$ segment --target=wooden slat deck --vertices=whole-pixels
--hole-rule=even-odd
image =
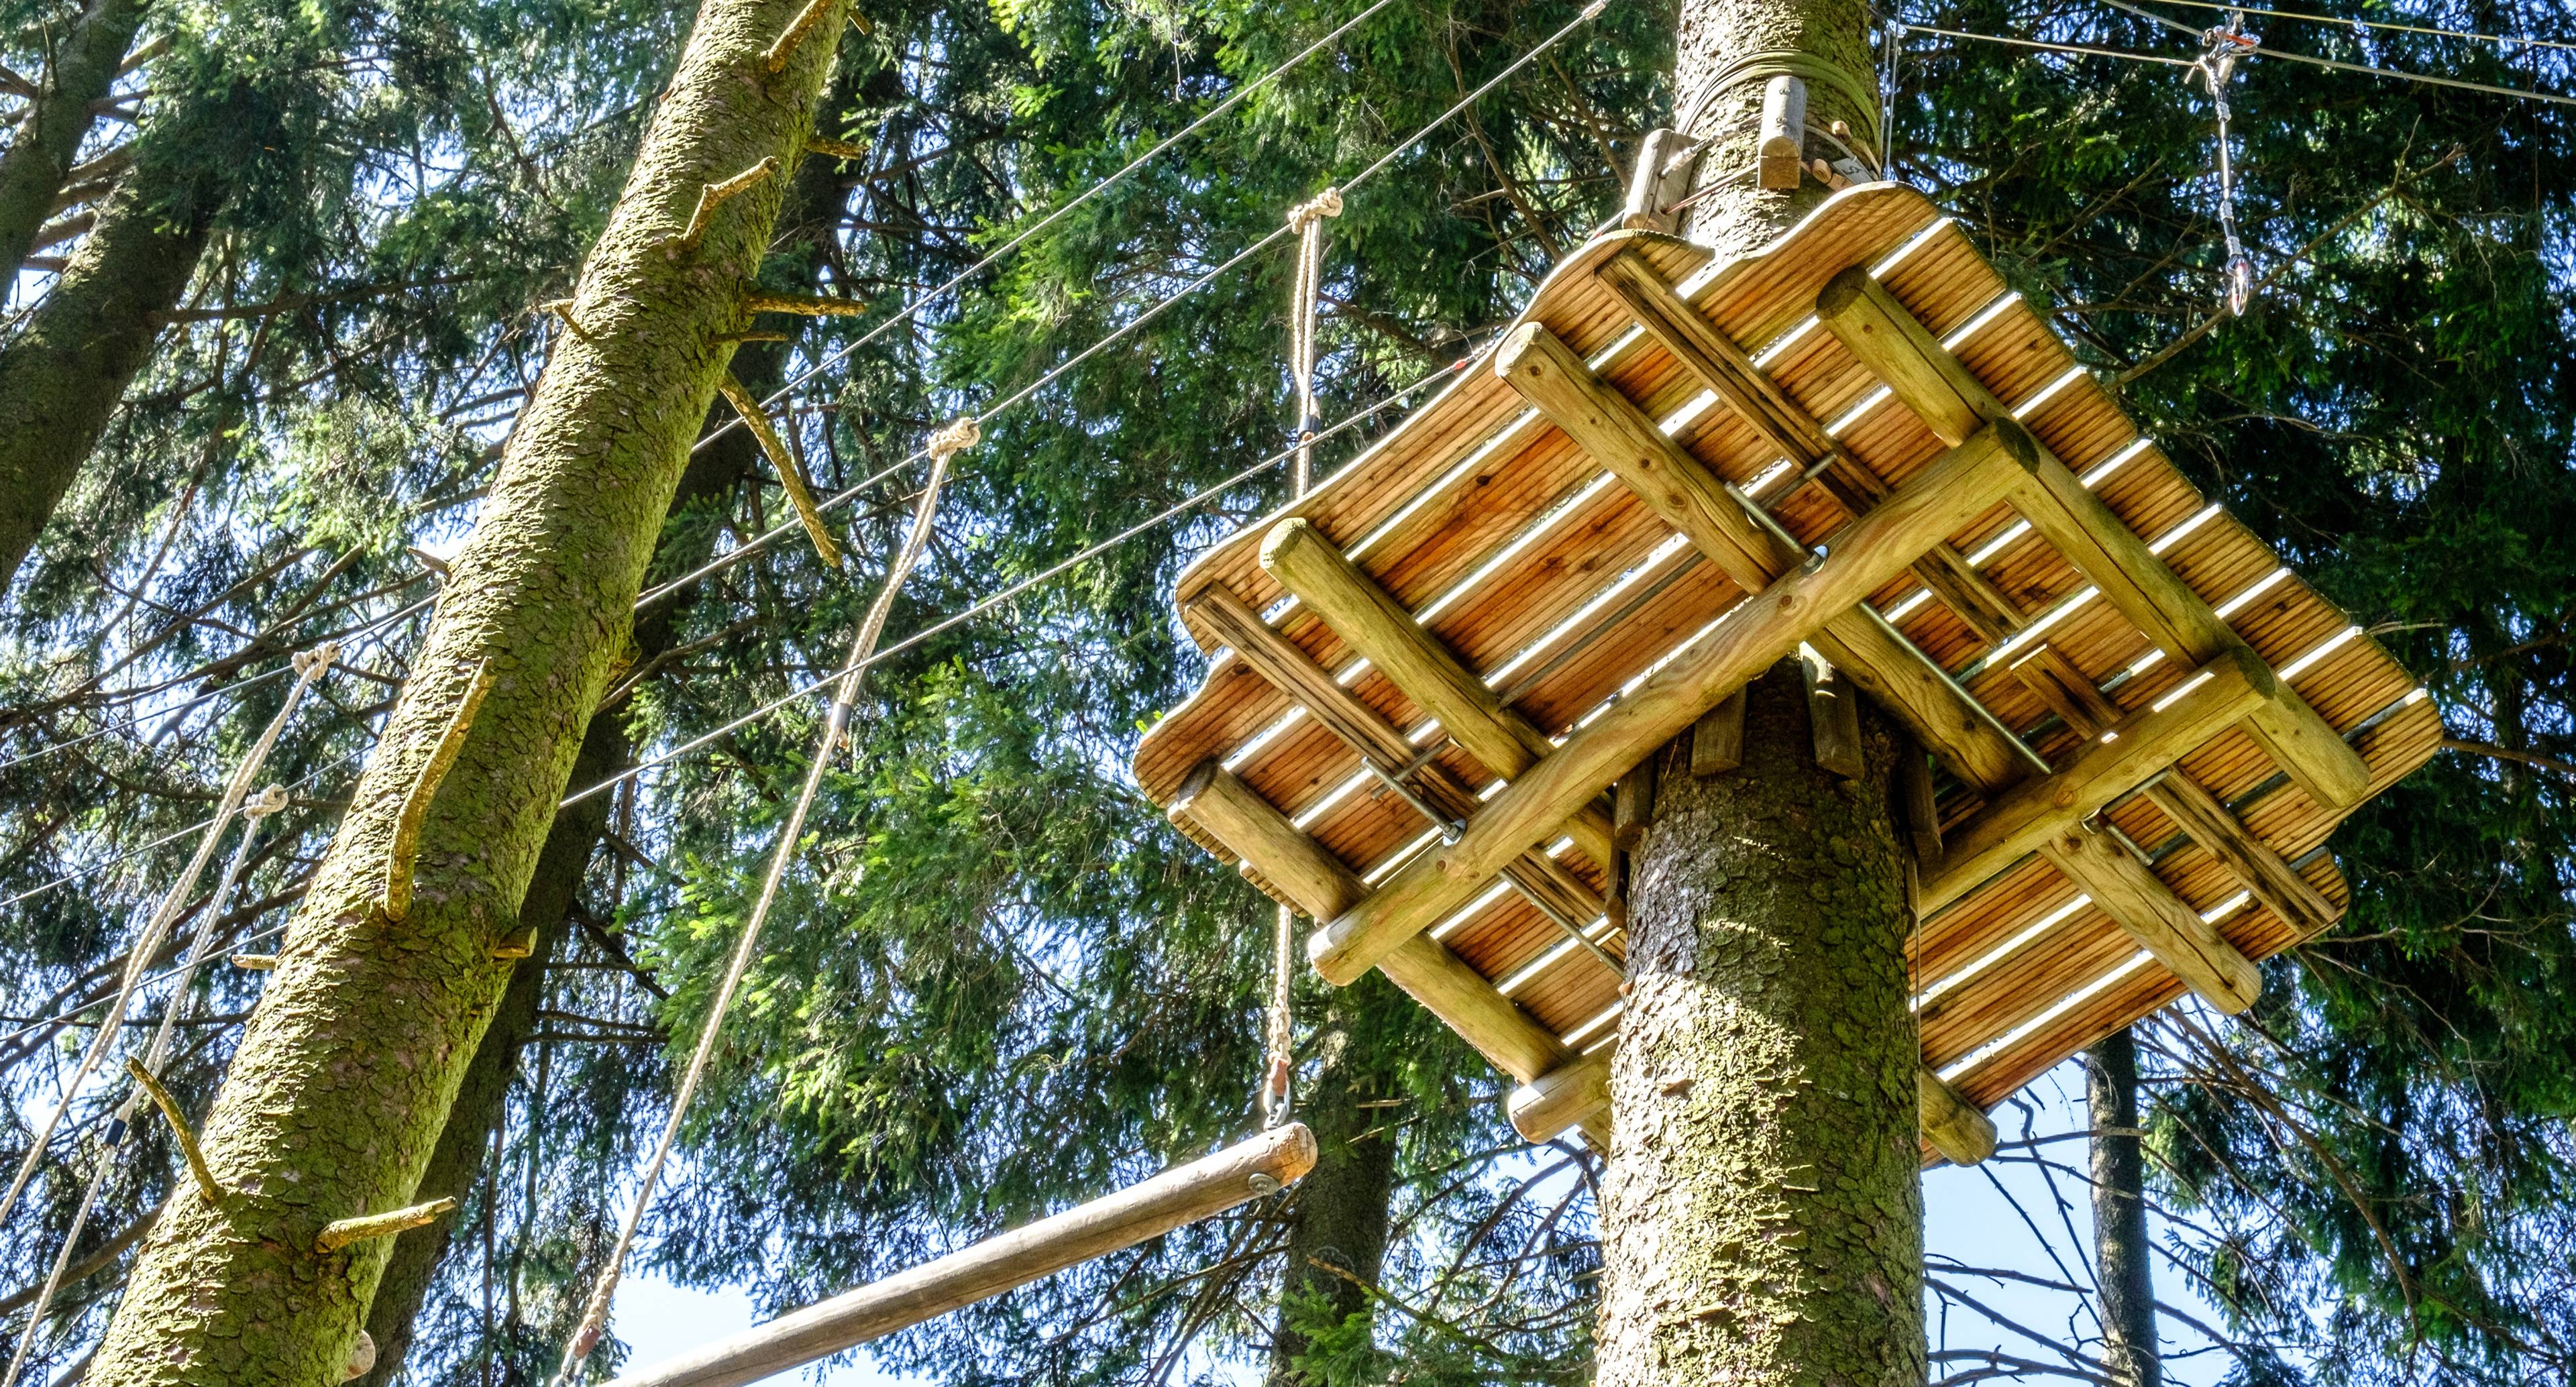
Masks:
[[[1284,518],[1304,518],[1542,732],[1560,740],[1747,594],[1480,360],[1388,435],[1301,500],[1223,541],[1183,572],[1175,595],[1186,626],[1214,658],[1206,683],[1143,738],[1133,768],[1146,793],[1167,806],[1200,763],[1217,759],[1372,887],[1439,838],[1424,815],[1370,774],[1356,751],[1230,650],[1195,608],[1216,588],[1234,595],[1470,788],[1491,792],[1495,775],[1440,736],[1410,699],[1306,608],[1261,566],[1262,540]],[[1550,329],[1714,475],[1745,489],[1802,545],[1823,541],[1851,517],[1821,486],[1798,484],[1773,446],[1635,322],[1596,272],[1614,256],[1634,251],[1884,483],[1900,487],[1949,450],[1815,319],[1818,291],[1846,267],[1869,266],[1882,285],[2358,752],[2377,792],[2430,757],[2442,732],[2414,680],[2239,523],[2206,503],[1938,209],[1909,188],[1875,183],[1845,190],[1764,251],[1717,267],[1699,247],[1648,233],[1612,233],[1574,252],[1542,285],[1520,320]],[[1926,1062],[1976,1106],[1990,1106],[2077,1049],[2180,996],[2184,986],[2043,857],[2027,856],[1928,915],[1910,944]],[[1999,653],[1907,571],[1875,591],[1872,605],[2052,767],[2086,743],[2009,666],[2043,640],[2126,714],[2148,708],[2191,677],[2005,503],[1947,536],[2033,623]],[[1613,1038],[1618,977],[1531,903],[1500,884],[1429,932],[1542,1029],[1582,1053]],[[2190,749],[2170,768],[2207,790],[2341,912],[2350,892],[2321,847],[2343,812],[2320,805],[2245,732],[2232,727]],[[2102,817],[2149,856],[2155,876],[2248,959],[2294,944],[2297,930],[2247,894],[2231,870],[2131,787]],[[1945,831],[1976,819],[1986,803],[1969,784],[1945,776],[1939,803]],[[1546,850],[1596,893],[1606,885],[1601,867],[1562,839]],[[1237,854],[1179,813],[1174,822],[1230,861]],[[1283,900],[1290,896],[1248,863],[1244,874]]]

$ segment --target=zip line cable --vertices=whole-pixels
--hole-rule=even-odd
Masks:
[[[151,957],[169,931],[281,732],[306,692],[330,666],[337,652],[328,648],[297,660],[298,679],[285,703],[237,766],[191,860],[147,923],[132,949],[125,975],[105,1023],[86,1050],[53,1109],[35,1133],[5,1196],[0,1196],[0,1226],[6,1226],[9,1215],[42,1160],[51,1137],[110,1044]]]
[[[2569,51],[2576,51],[2576,43],[2352,18],[2345,18],[2309,13],[2225,4],[2217,0],[2165,0],[2165,3],[2212,10],[2236,10],[2246,14],[2268,18],[2374,30]]]
[[[131,1127],[132,1118],[147,1095],[138,1083],[119,1105],[99,1141],[99,1154],[69,1227],[34,1300],[5,1374],[0,1374],[0,1387],[14,1387],[41,1332],[77,1245]],[[284,786],[274,784],[258,798],[242,805],[241,813],[247,825],[211,899],[207,924],[195,933],[184,962],[172,971],[182,978],[166,1004],[141,1063],[144,1070],[156,1076],[161,1073],[174,1027],[188,1000],[189,985],[208,952],[214,931],[213,923],[235,891],[258,836],[257,822],[286,808],[288,801]]]

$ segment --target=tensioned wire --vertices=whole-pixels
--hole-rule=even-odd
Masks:
[[[2576,51],[2576,43],[2552,40],[2350,18],[2222,3],[2218,0],[2164,0],[2170,4],[2217,11],[2232,11],[2274,19],[2505,44]]]

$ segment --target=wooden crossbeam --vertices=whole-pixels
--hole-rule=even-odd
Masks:
[[[1744,599],[1719,622],[1487,803],[1455,842],[1420,855],[1319,930],[1309,941],[1309,957],[1328,980],[1345,985],[1390,950],[1469,900],[1502,865],[1533,844],[1627,770],[1909,565],[1926,545],[1983,511],[2025,480],[2031,455],[2026,434],[2016,427],[1999,426],[1979,432],[1835,536],[1830,552]]]
[[[1946,836],[1942,856],[1923,870],[1917,908],[1926,915],[1957,899],[2042,845],[2065,824],[2083,819],[2235,722],[2278,691],[2279,681],[2254,652],[2239,646],[2207,664],[2156,706],[2131,715],[2085,746],[2052,776],[2027,781],[1998,797]]]
[[[1825,430],[1821,421],[1781,390],[1744,350],[1695,309],[1640,255],[1631,249],[1611,258],[1596,271],[1597,278],[1628,308],[1640,326],[1791,463],[1801,468],[1824,464],[1813,479],[1855,515],[1886,495],[1889,486]],[[1913,566],[1917,577],[1989,644],[1999,644],[2028,624],[2028,617],[1954,546],[1943,540]]]
[[[1330,920],[1370,894],[1366,885],[1331,853],[1212,757],[1193,771],[1166,811],[1174,819],[1184,818],[1249,862],[1313,918]],[[1439,942],[1418,934],[1373,961],[1393,981],[1516,1081],[1526,1082],[1571,1060],[1574,1052]]]
[[[2178,769],[2170,769],[2140,791],[2185,833],[2228,867],[2250,893],[2304,937],[2323,929],[2339,916],[2334,906],[2208,791]],[[2012,671],[2059,714],[2071,729],[2090,740],[2119,719],[2121,711],[2057,649],[2043,643],[2013,663]]]
[[[1507,1099],[1506,1108],[1515,1129],[1529,1142],[1543,1142],[1578,1124],[1597,1129],[1611,1104],[1610,1075],[1615,1041],[1516,1088]],[[1919,1122],[1922,1139],[1956,1165],[1973,1165],[1993,1154],[1997,1132],[1991,1119],[1927,1066],[1918,1065]]]
[[[2231,627],[2058,459],[2043,449],[2043,460],[2014,502],[2029,523],[2160,649],[2173,658],[2198,666],[2244,644]],[[2009,410],[1865,269],[1855,266],[1837,275],[1818,296],[1821,323],[1939,437],[1952,444],[1991,420],[2009,417]],[[2327,809],[2347,809],[2366,796],[2370,775],[2366,762],[2295,692],[2248,710],[2246,729],[2281,768]]]
[[[1596,375],[1570,347],[1537,323],[1524,323],[1496,349],[1495,369],[1589,456],[1608,469],[1742,588],[1753,593],[1800,564],[1806,557],[1756,522],[1714,474],[1665,434],[1641,408]],[[1808,637],[1818,650],[1938,754],[1968,783],[1989,794],[2010,785],[2029,771],[2007,739],[1945,674],[1885,626],[1860,612],[1838,611]],[[1995,427],[2020,436],[2008,419]]]
[[[2180,980],[2222,1012],[2234,1015],[2252,1004],[2261,993],[2259,970],[2147,867],[2110,836],[2078,822],[2040,845],[2041,855],[2083,890],[2127,933]]]
[[[1247,665],[1297,702],[1362,756],[1395,773],[1415,759],[1412,745],[1404,735],[1229,591],[1216,586],[1193,602],[1190,613],[1218,633]],[[1505,870],[1517,886],[1540,903],[1541,909],[1578,922],[1588,922],[1606,913],[1602,898],[1564,866],[1541,850],[1526,852]],[[1425,761],[1409,777],[1425,804],[1452,823],[1463,822],[1482,805],[1479,796],[1437,763]],[[1610,859],[1611,830],[1598,806],[1587,806],[1563,826],[1579,847],[1605,865]]]

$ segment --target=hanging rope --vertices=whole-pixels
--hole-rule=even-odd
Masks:
[[[1291,474],[1292,496],[1302,496],[1311,481],[1311,446],[1318,424],[1313,385],[1316,364],[1315,342],[1320,293],[1320,267],[1325,219],[1338,217],[1344,208],[1340,189],[1328,186],[1322,193],[1290,210],[1286,223],[1300,238],[1294,286],[1291,295],[1291,371],[1298,390],[1297,451]]]
[[[2253,268],[2240,243],[2235,216],[2235,183],[2232,165],[2230,125],[2232,112],[2226,92],[2238,60],[2259,48],[2259,40],[2243,33],[2244,12],[2230,9],[2226,27],[2209,29],[2203,34],[2204,52],[2193,68],[2206,83],[2214,105],[2217,126],[2219,187],[2218,214],[2226,251],[2226,302],[2232,316],[2241,316],[2250,302],[2254,284]]]
[[[795,857],[806,819],[850,717],[855,699],[895,599],[918,558],[932,529],[951,457],[981,440],[978,420],[963,417],[935,434],[930,443],[931,474],[916,504],[909,531],[855,637],[850,654],[836,677],[836,688],[823,731],[799,795],[781,828],[762,887],[714,998],[665,1124],[644,1169],[641,1181],[554,1381],[557,1387],[571,1383],[603,1333],[627,1257],[687,1113],[710,1062],[726,1013],[749,967],[786,872]]]
[[[46,1120],[35,1134],[5,1196],[0,1198],[0,1226],[8,1226],[9,1218],[67,1110],[119,1031],[136,989],[194,889],[196,883],[292,713],[313,682],[336,661],[338,646],[328,645],[292,657],[297,679],[281,708],[234,771],[189,863],[149,920],[131,950],[113,1005]]]
[[[273,784],[239,811],[247,824],[197,930],[142,1062],[155,1076],[160,1073],[175,1024],[187,1006],[192,979],[212,947],[226,906],[235,892],[257,838],[257,822],[288,807],[289,797],[284,785]],[[148,1094],[137,1084],[117,1108],[100,1136],[98,1156],[75,1214],[31,1308],[0,1387],[15,1387],[36,1343],[87,1224],[131,1126],[132,1118]]]

